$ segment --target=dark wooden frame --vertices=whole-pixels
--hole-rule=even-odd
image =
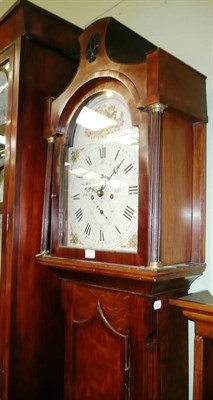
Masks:
[[[58,400],[62,395],[63,385],[63,315],[60,305],[60,282],[53,271],[41,269],[34,257],[40,250],[47,144],[43,137],[46,97],[57,96],[66,86],[75,72],[78,64],[79,47],[77,39],[81,29],[24,0],[19,0],[0,20],[0,45],[1,59],[11,57],[9,107],[7,131],[5,166],[4,198],[2,211],[3,217],[3,228],[0,289],[0,399],[45,399],[49,397]]]

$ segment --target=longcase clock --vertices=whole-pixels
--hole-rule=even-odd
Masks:
[[[65,316],[64,399],[156,399],[181,399],[187,399],[187,326],[180,313],[169,306],[169,298],[180,293],[186,293],[192,281],[204,271],[205,185],[205,124],[207,120],[204,76],[132,31],[112,18],[104,18],[92,24],[80,35],[80,61],[76,74],[64,92],[57,98],[48,102],[49,117],[45,134],[49,148],[47,161],[46,182],[48,189],[45,196],[41,248],[42,254],[36,258],[45,267],[54,268],[62,279],[62,300]]]

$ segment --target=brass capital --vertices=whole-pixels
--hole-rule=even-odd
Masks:
[[[54,143],[55,138],[53,137],[55,136],[51,136],[47,138],[47,142],[50,143]]]
[[[164,111],[167,107],[166,105],[159,103],[154,103],[156,104],[149,105],[148,108],[150,110],[153,112],[156,112],[163,113]]]

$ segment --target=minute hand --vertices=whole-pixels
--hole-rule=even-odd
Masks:
[[[120,169],[121,166],[124,161],[124,158],[114,169],[113,167],[113,172],[112,173],[108,178],[109,181],[111,179],[113,175],[117,174],[119,169]]]

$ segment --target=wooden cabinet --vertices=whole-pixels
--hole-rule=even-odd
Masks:
[[[205,77],[111,18],[104,18],[87,27],[79,37],[81,52],[79,65],[75,75],[63,93],[54,100],[48,101],[49,117],[46,121],[45,137],[48,142],[48,150],[41,250],[43,254],[36,258],[44,269],[49,268],[55,270],[61,280],[61,295],[65,321],[64,382],[64,400],[143,400],[188,400],[188,362],[187,323],[180,311],[170,305],[169,299],[186,294],[192,281],[202,274],[205,268],[204,250],[205,212],[205,126],[207,120],[206,110]],[[98,114],[100,120],[108,125],[95,125],[95,118]],[[134,170],[134,175],[130,181],[125,177]],[[81,118],[84,111],[88,118]],[[128,117],[129,124],[122,123]]]
[[[43,139],[43,133],[46,97],[59,95],[71,79],[77,67],[79,54],[77,38],[81,30],[26,1],[18,1],[0,21],[0,68],[7,66],[7,102],[1,96],[0,113],[4,115],[4,132],[5,144],[1,144],[1,152],[6,154],[3,158],[4,174],[3,194],[1,211],[2,215],[2,240],[0,294],[0,399],[27,399],[60,399],[63,377],[63,319],[60,303],[60,281],[56,278],[55,273],[42,269],[37,263],[34,255],[40,251],[43,198],[45,179],[46,153],[46,143]],[[3,85],[1,80],[1,91]]]
[[[194,322],[194,370],[193,393],[193,400],[209,400],[212,398],[213,388],[212,378],[213,356],[213,296],[207,291],[203,291],[201,292],[193,293],[186,296],[170,300],[170,303],[181,308],[183,315],[190,320]]]

